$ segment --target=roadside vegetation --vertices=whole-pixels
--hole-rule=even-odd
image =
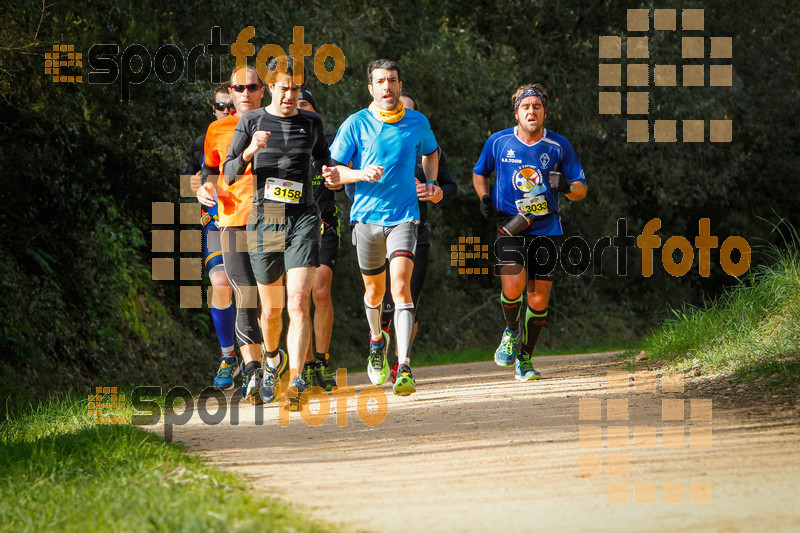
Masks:
[[[679,368],[698,366],[705,370],[727,373],[738,379],[767,381],[777,387],[794,389],[800,395],[800,250],[796,234],[794,240],[781,250],[772,246],[770,254],[771,264],[759,266],[745,279],[705,307],[686,307],[656,329],[642,344],[649,358],[662,359]]]
[[[206,465],[200,458],[182,453],[182,446],[166,443],[156,435],[130,425],[97,425],[87,414],[87,400],[65,399],[40,403],[36,408],[9,417],[0,424],[0,491],[4,496],[0,501],[0,523],[5,531],[40,531],[45,524],[48,530],[85,532],[104,531],[280,531],[314,532],[333,531],[332,527],[313,522],[293,511],[280,501],[254,494],[234,475]],[[121,414],[129,419],[130,410]]]

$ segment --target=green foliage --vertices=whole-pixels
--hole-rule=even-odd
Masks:
[[[642,5],[567,1],[474,0],[470,2],[414,0],[400,4],[367,4],[351,1],[243,4],[224,0],[213,7],[173,0],[133,2],[118,0],[46,4],[25,0],[2,5],[5,24],[0,31],[0,163],[8,170],[0,188],[0,217],[0,285],[2,289],[0,379],[8,403],[25,404],[32,396],[103,384],[207,384],[216,364],[213,329],[206,310],[188,311],[178,308],[178,284],[150,281],[150,209],[153,201],[179,202],[178,180],[190,141],[204,130],[210,119],[211,63],[206,56],[197,64],[198,83],[161,84],[154,76],[131,89],[131,102],[121,102],[119,80],[110,85],[55,83],[42,74],[43,55],[55,44],[71,44],[84,53],[84,74],[90,70],[85,52],[95,43],[143,44],[153,56],[161,45],[175,43],[185,54],[197,44],[210,42],[212,25],[221,27],[222,42],[233,43],[242,27],[255,26],[254,47],[276,42],[288,50],[294,26],[303,26],[314,51],[327,42],[338,45],[347,57],[344,78],[328,87],[311,74],[312,57],[306,57],[309,85],[331,128],[368,103],[366,68],[370,60],[385,56],[400,61],[405,88],[414,94],[446,154],[461,189],[453,204],[431,208],[433,243],[427,285],[419,312],[422,326],[414,349],[419,353],[492,347],[502,327],[496,277],[459,276],[449,265],[449,248],[465,235],[493,243],[494,230],[479,217],[470,172],[489,134],[514,124],[508,98],[517,85],[538,80],[551,95],[547,127],[569,138],[586,170],[590,195],[580,203],[563,205],[565,231],[592,243],[616,232],[617,219],[626,218],[631,235],[656,216],[662,220],[662,242],[670,235],[696,236],[699,218],[710,218],[714,235],[771,239],[768,220],[776,211],[798,226],[796,199],[790,194],[800,161],[798,133],[789,110],[800,106],[797,7],[782,0],[771,0],[754,10],[734,9],[721,0],[704,3],[707,35],[733,36],[733,87],[650,87],[651,119],[697,119],[732,119],[734,143],[625,143],[625,117],[597,114],[598,36],[626,34],[626,9]],[[699,305],[734,281],[718,267],[718,254],[712,253],[712,275],[702,279],[695,270],[674,279],[657,266],[654,277],[640,277],[641,258],[634,248],[628,254],[626,275],[616,275],[614,252],[602,255],[602,276],[557,274],[542,344],[543,349],[631,341],[653,324],[668,306]],[[346,229],[333,289],[337,323],[331,348],[335,364],[362,365],[365,333],[361,281]],[[651,34],[649,62],[680,64],[680,31]],[[234,62],[227,56],[219,72],[228,73]]]
[[[129,425],[95,425],[86,415],[87,401],[68,400],[41,403],[38,407],[0,423],[0,491],[14,498],[4,498],[0,506],[0,520],[8,531],[39,531],[43,524],[58,531],[290,531],[320,531],[331,530],[292,512],[281,501],[256,496],[232,474],[221,472],[204,464],[199,458],[182,453],[182,447],[166,443],[154,434]]]
[[[685,308],[652,332],[644,344],[644,349],[652,356],[663,358],[680,367],[699,364],[707,368],[728,372],[750,379],[769,377],[775,382],[800,388],[800,250],[796,239],[784,250],[772,249],[773,264],[759,266],[748,278],[704,308]]]

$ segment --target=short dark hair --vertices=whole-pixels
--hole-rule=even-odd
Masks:
[[[399,79],[400,77],[400,72],[399,65],[394,61],[386,59],[379,59],[371,62],[368,66],[368,83],[372,84],[372,79],[371,75],[374,69],[379,69],[392,70],[396,71]]]
[[[405,97],[411,100],[414,105],[414,110],[419,111],[419,110],[417,102],[413,96],[409,93],[401,89],[399,97]]]
[[[286,74],[294,76],[294,57],[291,55],[285,55],[286,63]],[[267,68],[271,73],[275,73],[278,67],[278,58],[273,57],[268,64]]]
[[[227,94],[228,93],[228,89],[230,86],[230,82],[224,82],[220,84],[214,89],[213,95],[215,95],[219,93],[223,93]]]

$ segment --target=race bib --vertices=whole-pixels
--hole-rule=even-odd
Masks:
[[[530,214],[534,216],[543,216],[549,214],[548,206],[544,195],[540,195],[532,198],[517,199],[515,203],[519,212],[525,214]]]
[[[265,198],[271,200],[285,203],[298,204],[302,196],[303,183],[286,180],[280,180],[276,178],[267,178],[265,186]]]

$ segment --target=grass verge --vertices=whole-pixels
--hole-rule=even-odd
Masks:
[[[60,531],[331,531],[332,527],[314,522],[297,514],[280,501],[250,494],[245,484],[233,475],[205,465],[201,459],[182,453],[182,446],[166,443],[156,435],[130,425],[96,425],[87,415],[87,401],[62,400],[43,403],[25,413],[11,416],[0,424],[0,491],[4,496],[0,504],[0,522],[5,531],[39,531],[43,528]]]
[[[704,309],[690,308],[675,312],[675,316],[654,330],[642,346],[650,358],[659,358],[678,368],[698,366],[704,369],[731,374],[735,378],[745,380],[766,380],[777,388],[790,388],[800,395],[800,253],[796,239],[783,251],[771,250],[772,264],[757,268],[744,280]]]

